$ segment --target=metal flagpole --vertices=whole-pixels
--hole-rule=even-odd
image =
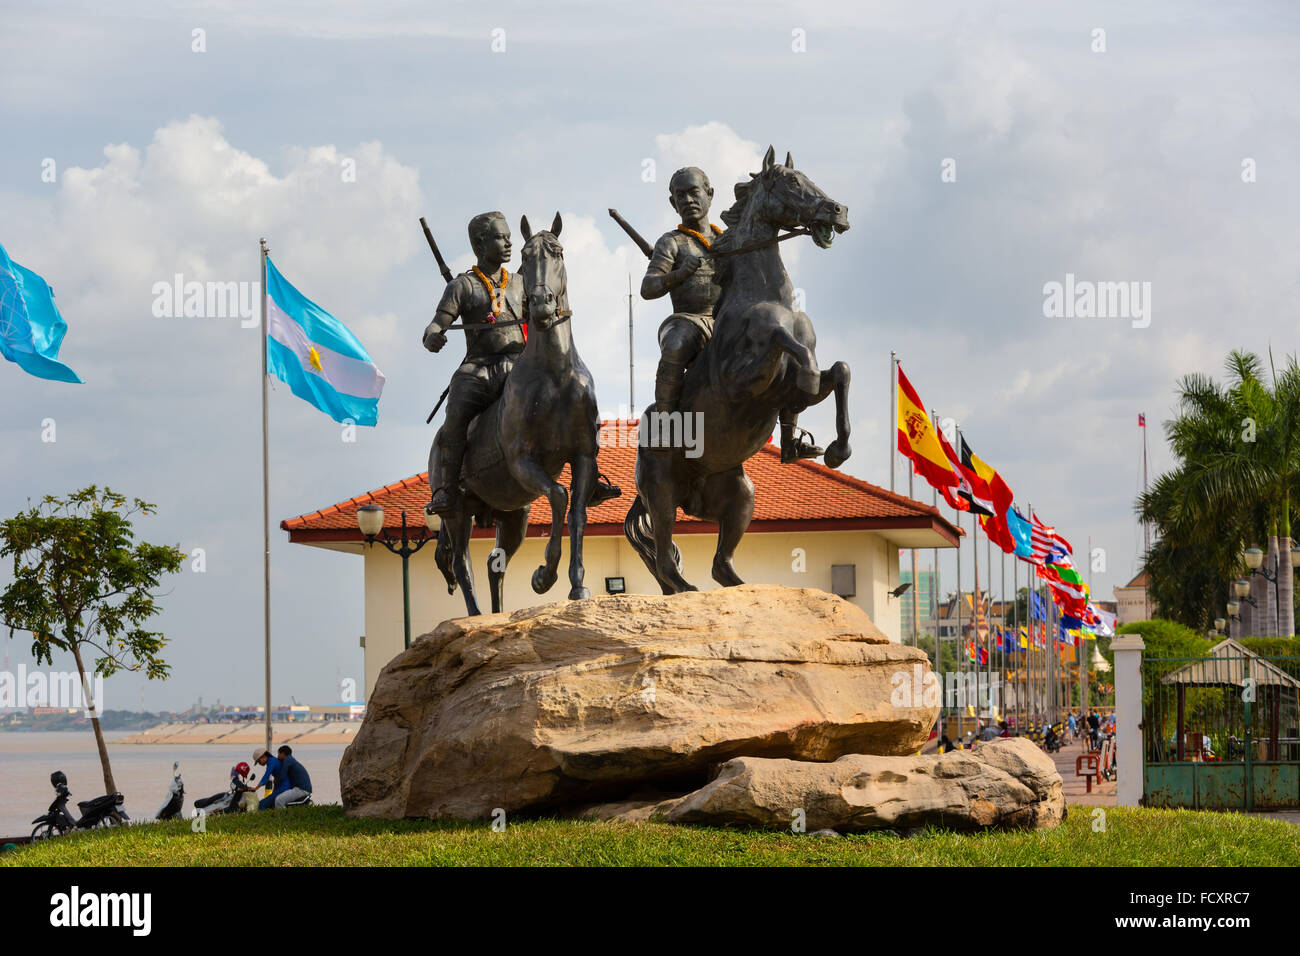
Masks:
[[[964,685],[966,649],[962,627],[961,600],[962,596],[961,581],[961,512],[955,509],[954,519],[959,532],[958,539],[956,574],[956,630],[958,649],[957,657],[958,671],[958,687],[961,699],[954,702],[954,708],[957,714],[957,733],[960,740],[964,716],[965,689]]]
[[[1148,478],[1147,432],[1145,422],[1144,412],[1140,417],[1142,425],[1143,449],[1143,487],[1144,495],[1149,493]],[[1142,563],[1143,571],[1151,549],[1150,536],[1150,522],[1143,521],[1144,535],[1144,551]],[[1147,583],[1144,587],[1144,619],[1150,620],[1150,581],[1148,576]]]
[[[1005,551],[1001,557],[1001,579],[1000,583],[1001,605],[1001,632],[1003,636],[1000,661],[1000,671],[999,694],[1005,694],[1006,672],[1006,616],[1005,571]],[[1005,701],[1003,701],[1003,719],[1005,719]]]
[[[935,628],[935,651],[934,674],[941,684],[940,688],[941,698],[941,716],[940,725],[942,728],[942,698],[943,690],[942,686],[943,676],[941,668],[941,626],[939,609],[941,605],[941,596],[939,566],[939,550],[936,546],[933,550],[931,592],[933,596],[933,613]],[[937,514],[938,496],[937,489],[932,488],[933,503]]]
[[[1080,696],[1080,707],[1086,714],[1090,690],[1090,675],[1088,669],[1090,662],[1084,653],[1086,643],[1081,637],[1076,654],[1079,666]],[[1093,583],[1092,574],[1092,559],[1091,536],[1088,540],[1089,570],[1089,589],[1091,593]],[[1087,650],[1092,650],[1090,645]]]
[[[979,628],[981,605],[978,568],[978,531],[979,523],[977,513],[972,509],[972,548],[973,570],[973,624],[972,645],[975,655],[974,666],[975,682],[977,690],[975,706],[975,721],[977,734],[979,730],[979,701],[978,688],[980,672],[979,659],[979,643],[980,639]]]
[[[975,677],[975,732],[979,735],[979,629],[980,609],[979,586],[979,516],[975,511],[975,504],[971,502],[971,569],[975,577],[975,582],[971,590],[971,648],[975,653],[974,665]],[[957,430],[957,447],[961,447],[962,432]],[[975,497],[973,492],[971,498]]]
[[[1049,617],[1048,636],[1045,640],[1046,670],[1048,681],[1046,685],[1048,706],[1047,711],[1047,721],[1049,725],[1055,722],[1057,699],[1059,695],[1059,688],[1057,668],[1058,637],[1059,631],[1057,624],[1057,610],[1053,599],[1052,605],[1047,608]]]
[[[268,330],[267,305],[267,266],[268,248],[263,237],[260,241],[261,259],[261,338],[260,342],[261,362],[262,469],[263,525],[264,549],[264,655],[265,677],[265,746],[269,752],[272,745],[271,638],[270,611],[269,478],[268,402],[267,393],[267,354]]]
[[[889,442],[889,456],[890,467],[889,472],[891,493],[896,490],[895,481],[895,469],[897,456],[896,445],[897,439],[896,435],[898,418],[897,395],[897,369],[898,365],[895,351],[891,350],[890,357],[890,393],[891,427],[886,429]]]
[[[1017,559],[1013,559],[1013,625],[1015,630],[1013,646],[1015,651],[1017,733],[1023,733],[1024,724],[1023,715],[1023,693],[1021,689],[1021,680],[1024,670],[1023,656],[1020,647],[1020,628],[1018,616],[1018,573],[1019,563]]]
[[[993,710],[993,692],[992,671],[994,667],[994,649],[993,636],[991,540],[988,535],[986,527],[986,561],[989,598],[986,623],[987,629],[986,641],[987,657],[987,666],[986,671],[988,683],[989,707],[989,722],[991,726],[995,725]]]
[[[628,320],[629,342],[629,418],[634,419],[638,418],[636,411],[634,395],[634,369],[633,346],[633,303],[632,280],[630,272],[628,278]]]
[[[1050,611],[1052,620],[1050,641],[1052,686],[1051,722],[1055,723],[1059,716],[1061,692],[1060,675],[1060,611],[1053,599]]]
[[[914,546],[911,550],[911,561],[913,604],[912,615],[913,645],[917,646],[919,639],[919,607],[920,593],[917,550]],[[908,496],[914,500],[914,489],[915,467],[909,467],[909,487]]]
[[[1033,720],[1037,709],[1036,690],[1033,677],[1037,661],[1037,644],[1035,630],[1034,599],[1036,581],[1034,568],[1031,566],[1027,571],[1027,610],[1028,644],[1027,649],[1026,694],[1027,704],[1026,725]],[[1027,501],[1027,513],[1032,527],[1032,503]],[[1031,548],[1032,546],[1032,529],[1031,531]]]
[[[942,734],[946,719],[946,697],[945,676],[942,670],[941,648],[942,644],[942,627],[941,618],[942,592],[939,585],[940,580],[939,569],[939,550],[936,546],[933,552],[933,579],[932,586],[935,597],[935,655],[934,672],[940,683],[940,733]],[[932,500],[938,513],[938,488],[932,488]],[[932,425],[937,419],[933,407],[930,411],[930,418]],[[960,544],[960,537],[958,537],[958,547]]]

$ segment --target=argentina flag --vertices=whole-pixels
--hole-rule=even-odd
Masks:
[[[9,259],[4,247],[0,244],[0,355],[19,366],[31,375],[45,379],[73,383],[82,381],[74,371],[57,358],[67,327],[54,301],[52,292],[43,278]]]
[[[355,424],[373,426],[377,423],[377,407],[385,379],[357,338],[338,319],[304,296],[279,273],[268,256],[266,260],[267,368],[289,386],[292,392],[341,423],[350,420]]]

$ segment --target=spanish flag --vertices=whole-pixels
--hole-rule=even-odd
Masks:
[[[898,402],[897,443],[899,452],[912,461],[914,471],[939,491],[958,487],[959,483],[948,456],[919,396],[899,366],[898,371]]]

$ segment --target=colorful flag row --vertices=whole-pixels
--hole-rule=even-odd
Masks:
[[[898,400],[897,445],[899,452],[911,461],[914,471],[935,488],[954,509],[974,513],[989,539],[1002,550],[1034,566],[1036,576],[1044,582],[1062,618],[1073,618],[1081,623],[1070,629],[1094,637],[1099,627],[1113,634],[1113,615],[1108,622],[1101,611],[1091,604],[1089,589],[1081,574],[1072,566],[1073,548],[1069,541],[1032,511],[1027,518],[1013,505],[1014,494],[998,471],[978,457],[958,430],[953,437],[958,449],[935,427],[917,391],[899,365],[897,394]],[[1031,590],[1030,619],[1046,623],[1048,616],[1046,606],[1039,595]]]

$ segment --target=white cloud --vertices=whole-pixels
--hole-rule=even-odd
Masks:
[[[272,171],[272,161],[254,156],[228,142],[216,118],[193,116],[161,127],[143,150],[125,143],[107,146],[100,167],[65,169],[36,239],[25,246],[24,259],[58,278],[60,294],[72,314],[105,314],[98,306],[105,296],[122,305],[123,314],[147,315],[153,283],[179,272],[200,282],[257,279],[257,238],[266,236],[279,267],[308,285],[312,297],[352,300],[359,283],[372,283],[419,248],[409,220],[421,197],[417,171],[394,160],[377,141],[342,150],[332,145],[287,150],[279,175]],[[355,162],[356,182],[344,181],[345,160]],[[77,262],[76,270],[59,267],[65,262]]]

